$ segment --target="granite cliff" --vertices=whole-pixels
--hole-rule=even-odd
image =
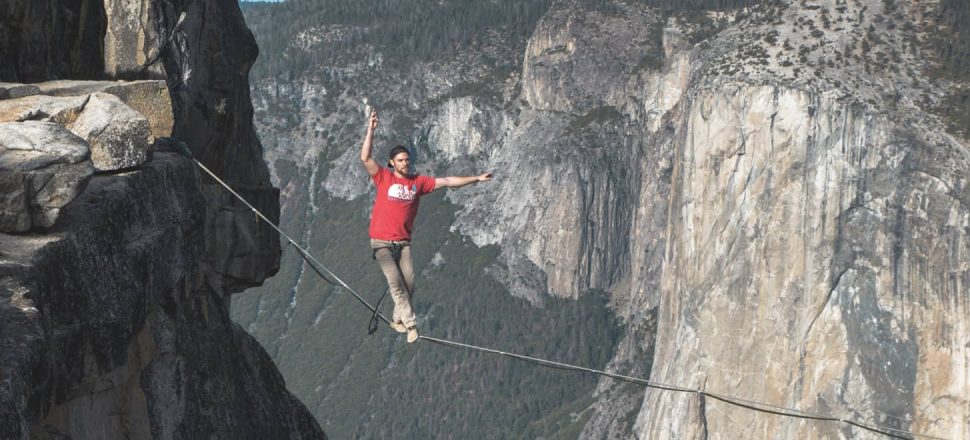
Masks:
[[[252,122],[247,72],[258,52],[235,1],[144,2],[3,2],[0,26],[1,81],[0,86],[0,417],[0,439],[167,438],[326,438],[316,421],[287,388],[271,359],[257,342],[229,318],[230,295],[260,283],[278,270],[280,248],[277,236],[230,200],[186,158],[170,151],[172,139],[186,143],[198,159],[220,173],[237,190],[249,196],[271,217],[279,215],[278,192],[269,182]]]
[[[946,438],[970,438],[970,395],[967,317],[970,234],[970,153],[959,111],[953,111],[968,78],[941,72],[961,61],[966,39],[950,18],[967,16],[965,3],[908,1],[644,2],[563,0],[544,6],[524,35],[502,26],[480,30],[459,48],[406,60],[352,15],[289,31],[259,27],[261,14],[313,13],[308,0],[246,10],[260,40],[283,42],[288,57],[311,60],[286,76],[262,75],[253,84],[257,126],[266,141],[270,172],[283,189],[284,224],[321,251],[352,260],[342,267],[376,291],[347,237],[367,218],[369,184],[356,159],[364,112],[372,105],[382,110],[383,140],[415,145],[422,171],[456,175],[486,168],[497,172],[494,185],[449,192],[419,232],[430,243],[420,264],[430,300],[417,299],[425,328],[492,346],[555,355],[663,382]],[[410,434],[451,427],[450,433],[498,437],[508,425],[534,436],[570,438],[878,438],[874,433],[832,423],[810,422],[751,412],[688,394],[674,394],[610,382],[541,376],[547,384],[570,383],[575,393],[519,411],[485,405],[495,425],[471,427],[461,408],[440,409],[452,418],[429,421],[423,415],[444,407],[431,402],[403,417],[418,420]],[[240,297],[232,314],[270,348],[295,391],[324,423],[343,430],[328,399],[350,386],[361,363],[373,363],[383,379],[357,392],[397,397],[395,368],[409,367],[409,379],[433,388],[439,379],[421,370],[428,362],[452,372],[491,362],[422,351],[373,357],[355,353],[329,367],[328,377],[302,367],[314,361],[303,346],[342,350],[314,337],[347,312],[336,296],[305,280],[299,261],[285,254],[280,277],[268,287]],[[585,357],[572,350],[543,352],[522,335],[533,335],[532,318],[602,294],[621,327],[617,335],[594,333],[570,312],[562,315],[581,342],[608,348],[608,357]],[[513,310],[486,309],[470,318],[447,302],[452,295],[473,306],[489,288],[502,291]],[[510,367],[511,373],[482,372],[475,378],[498,385],[537,373]],[[455,389],[472,399],[517,398],[464,385],[457,376]],[[359,436],[380,436],[380,420],[367,419]],[[540,328],[542,336],[569,345],[556,328]],[[520,337],[488,329],[520,326]]]

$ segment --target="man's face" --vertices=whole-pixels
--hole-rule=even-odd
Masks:
[[[394,157],[391,161],[395,172],[401,175],[408,175],[410,168],[410,160],[408,152],[401,152],[394,156]]]

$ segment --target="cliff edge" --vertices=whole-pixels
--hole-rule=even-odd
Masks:
[[[279,269],[280,239],[199,172],[191,160],[166,150],[168,136],[187,143],[197,157],[272,218],[279,217],[278,189],[271,186],[253,125],[247,72],[258,52],[235,1],[106,2],[12,2],[0,26],[0,52],[6,61],[0,75],[0,101],[0,439],[91,438],[326,438],[311,414],[289,391],[272,361],[260,345],[229,318],[230,294],[261,283]]]

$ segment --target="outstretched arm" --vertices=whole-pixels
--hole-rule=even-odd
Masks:
[[[457,177],[453,176],[449,177],[436,178],[434,191],[443,188],[459,188],[471,184],[479,182],[483,182],[491,180],[493,176],[492,173],[486,173],[477,176]]]
[[[366,134],[362,144],[360,158],[365,168],[370,176],[374,176],[380,170],[380,166],[378,164],[371,156],[371,152],[373,140],[373,134],[378,124],[377,111],[372,110],[369,117]]]

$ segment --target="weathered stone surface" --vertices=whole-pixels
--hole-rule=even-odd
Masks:
[[[3,170],[0,174],[0,232],[21,232],[29,230],[31,226],[31,218],[29,208],[29,190],[27,176],[21,172]]]
[[[147,160],[152,140],[148,120],[139,113],[127,106],[116,96],[104,93],[95,93],[90,96],[83,110],[76,120],[69,125],[70,130],[87,141],[90,147],[92,164],[99,171],[108,171],[136,167]]]
[[[149,120],[153,137],[168,137],[171,133],[173,122],[172,104],[167,87],[164,81],[158,80],[120,81],[90,81],[56,80],[36,84],[42,94],[56,96],[78,96],[91,94],[99,92],[108,93],[119,97],[123,102],[143,115]]]
[[[98,92],[104,92],[107,88],[112,87],[118,84],[125,84],[125,82],[119,81],[97,80],[86,80],[60,79],[36,83],[35,85],[40,90],[41,94],[53,96],[80,96],[87,95]]]
[[[966,148],[948,139],[869,114],[824,95],[774,87],[738,87],[700,94],[689,112],[686,141],[678,152],[669,248],[659,317],[661,325],[652,379],[840,417],[848,416],[925,434],[961,438],[968,404],[963,380],[970,333],[936,331],[937,326],[960,328],[967,291],[959,280],[968,277],[965,255],[970,254],[970,210],[965,201],[965,176],[970,170]],[[637,423],[643,437],[695,438],[702,429],[748,436],[771,431],[794,439],[837,435],[843,427],[770,417],[710,402],[707,408],[696,397],[650,391]]]
[[[581,2],[562,1],[543,17],[529,40],[522,71],[522,87],[521,96],[531,108],[583,114],[602,106],[617,106],[628,101],[630,94],[639,91],[630,80],[646,69],[655,69],[663,64],[662,32],[663,22],[657,11],[642,4],[616,4],[617,11],[609,12],[583,7]],[[616,62],[619,59],[637,62]]]
[[[62,208],[73,201],[78,194],[83,189],[94,170],[89,161],[85,161],[75,164],[53,164],[42,169],[35,170],[28,173],[30,196],[29,202],[33,226],[50,227],[56,222]]]
[[[74,164],[89,158],[89,151],[86,142],[61,126],[50,122],[27,121],[20,123],[0,123],[0,153],[0,167],[7,169],[33,170],[47,166],[54,163],[65,163]]]
[[[0,209],[3,213],[0,223],[0,232],[24,232],[34,227],[50,227],[55,223],[62,208],[73,200],[82,189],[94,171],[89,160],[89,150],[86,142],[59,125],[47,122],[28,121],[20,123],[0,123],[0,170],[5,176],[0,180],[4,196]]]
[[[21,98],[0,101],[0,122],[41,121],[52,122],[62,125],[67,125],[73,122],[83,109],[87,101],[87,96],[52,97],[41,95],[34,95]]]
[[[151,9],[153,1],[149,0],[105,0],[104,5],[107,23],[104,41],[105,73],[111,78],[142,78],[148,75],[161,78],[165,75],[160,64],[145,66],[157,53],[157,44]]]
[[[306,409],[287,392],[281,377],[262,348],[229,319],[224,296],[208,287],[201,270],[205,241],[203,197],[192,163],[174,154],[159,153],[136,172],[96,175],[77,200],[65,208],[59,223],[47,233],[16,236],[0,234],[0,403],[0,438],[22,440],[48,435],[54,438],[206,438],[214,433],[227,438],[257,439],[274,438],[317,439],[326,438]]]
[[[40,90],[37,86],[28,84],[21,84],[0,82],[0,100],[21,98],[22,97],[39,94]]]
[[[171,123],[171,113],[163,83],[158,81],[140,81],[136,83],[76,81],[58,81],[40,84],[41,92],[54,94],[59,96],[36,95],[23,98],[0,101],[0,121],[18,121],[35,120],[55,122],[68,127],[77,134],[89,142],[95,167],[102,171],[133,167],[146,160],[153,135],[152,128],[164,135],[169,133],[165,127]],[[125,99],[143,109],[154,118],[150,121],[125,103]]]
[[[168,89],[164,81],[158,80],[145,80],[143,81],[117,82],[103,89],[102,91],[119,97],[124,103],[148,119],[153,137],[166,137],[171,135],[174,121],[171,101]]]

